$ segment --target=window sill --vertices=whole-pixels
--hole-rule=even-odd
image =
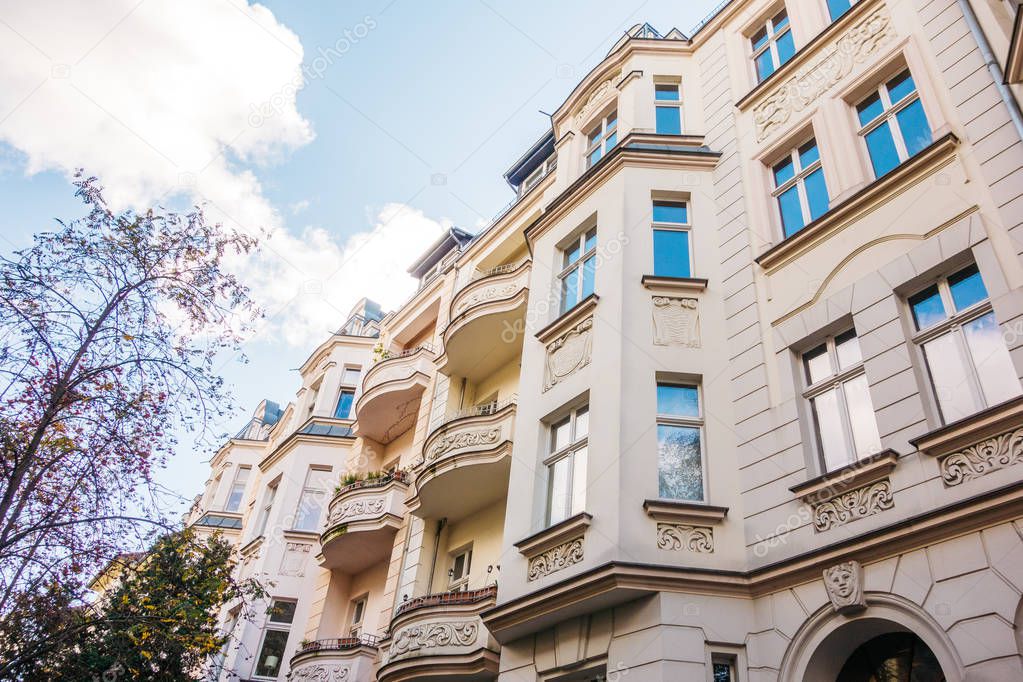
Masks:
[[[931,431],[909,442],[921,452],[930,456],[939,457],[1018,428],[1023,418],[1023,395],[986,409],[965,418]]]
[[[653,290],[679,292],[697,292],[705,290],[709,281],[704,278],[678,277],[672,277],[652,275],[643,275],[641,279],[641,283],[646,289]]]
[[[656,521],[692,524],[721,523],[729,512],[727,507],[714,506],[703,503],[658,498],[645,500],[643,506],[647,515]]]
[[[296,529],[287,529],[282,531],[282,536],[286,538],[303,539],[319,539],[320,535],[319,531],[309,531],[300,529]]]
[[[545,344],[557,337],[562,333],[587,317],[595,309],[600,297],[594,293],[583,299],[572,308],[562,314],[551,323],[535,334],[536,338]]]
[[[263,543],[264,539],[264,535],[261,534],[239,548],[239,555],[245,556],[254,553]]]
[[[769,273],[805,253],[873,208],[888,199],[890,195],[905,188],[907,182],[946,165],[951,161],[960,140],[953,134],[948,133],[882,177],[870,183],[791,236],[770,247],[754,260]]]
[[[888,449],[869,457],[791,487],[790,490],[803,500],[810,503],[824,502],[848,490],[861,487],[885,478],[895,469],[899,455],[894,450]]]
[[[535,556],[564,542],[584,534],[592,519],[592,515],[585,512],[581,512],[525,538],[513,544],[523,556],[530,557]]]

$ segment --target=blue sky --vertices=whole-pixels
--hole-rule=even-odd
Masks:
[[[675,26],[685,32],[711,10],[716,2],[496,1],[269,2],[254,7],[241,0],[109,0],[85,12],[71,0],[0,5],[0,202],[0,248],[6,253],[29,242],[32,234],[80,212],[68,183],[69,170],[79,165],[101,175],[116,203],[141,206],[156,200],[176,206],[206,199],[217,217],[246,230],[268,225],[276,232],[264,259],[239,267],[271,318],[245,346],[249,365],[224,357],[222,371],[235,390],[240,412],[219,430],[234,431],[263,396],[287,404],[298,387],[296,368],[362,294],[395,306],[411,292],[411,282],[401,274],[418,251],[449,223],[474,231],[513,198],[501,173],[548,128],[547,116],[631,25],[646,20],[663,33]],[[207,476],[208,449],[184,447],[159,480],[185,498],[196,494]]]

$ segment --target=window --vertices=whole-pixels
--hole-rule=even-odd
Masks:
[[[907,69],[881,85],[856,106],[860,127],[859,134],[864,137],[876,179],[881,177],[929,145],[932,140],[931,131],[912,77]]]
[[[689,278],[692,272],[692,266],[690,242],[690,229],[687,202],[654,201],[652,210],[653,220],[654,276]]]
[[[655,130],[657,134],[682,135],[682,115],[680,91],[680,83],[655,83]]]
[[[340,392],[338,402],[335,410],[334,417],[341,419],[350,419],[353,405],[355,392],[351,389],[342,389]]]
[[[345,367],[342,373],[341,384],[344,386],[357,386],[358,384],[361,373],[361,367]]]
[[[452,563],[449,572],[449,591],[465,591],[468,587],[468,582],[471,569],[472,549],[468,548],[457,553],[452,556]]]
[[[836,20],[846,13],[858,0],[827,0],[827,4],[830,16],[832,21]]]
[[[259,521],[257,525],[257,537],[265,534],[266,529],[278,489],[280,480],[278,479],[268,485],[267,491],[264,495],[264,503],[259,516]]]
[[[659,498],[693,501],[705,501],[705,494],[701,433],[703,422],[698,386],[693,385],[657,383],[657,418]]]
[[[1021,388],[1000,327],[995,319],[985,286],[976,265],[970,265],[941,280],[908,299],[916,332],[913,339],[922,349],[943,421],[947,424],[1019,395]]]
[[[258,677],[276,678],[279,673],[289,634],[290,625],[293,621],[297,604],[292,601],[273,599],[268,614],[267,623],[259,649],[254,675]]]
[[[367,605],[367,597],[362,597],[352,601],[351,610],[351,618],[349,628],[349,637],[359,637],[361,633]]]
[[[242,501],[248,477],[252,468],[248,466],[239,466],[236,472],[224,511],[235,512],[239,509]]]
[[[584,510],[585,506],[586,470],[588,423],[588,406],[580,406],[550,426],[550,455],[545,462],[548,469],[548,501],[547,524],[552,525]]]
[[[829,205],[829,198],[817,144],[813,137],[809,141],[793,149],[781,160],[773,166],[772,171],[775,188],[772,193],[777,202],[784,237],[792,236],[810,222],[827,212]]]
[[[311,417],[316,407],[316,404],[322,383],[322,377],[314,383],[310,388],[308,401],[306,411],[306,418]]]
[[[556,168],[556,163],[557,159],[556,155],[552,155],[545,162],[541,164],[527,176],[520,186],[519,195],[523,196],[540,183],[540,181]]]
[[[559,276],[561,293],[560,298],[560,312],[564,313],[572,308],[583,299],[593,293],[595,274],[597,233],[595,227],[583,233],[563,250],[563,269]]]
[[[859,342],[854,329],[832,337],[827,338],[825,342],[802,355],[807,387],[803,395],[810,405],[819,448],[826,471],[832,471],[882,451],[875,415],[863,366]]]
[[[753,57],[758,83],[766,79],[793,56],[795,52],[794,44],[789,21],[786,10],[782,9],[753,34],[751,38]]]
[[[714,656],[712,660],[712,664],[713,682],[737,682],[737,678],[735,674],[735,662],[733,658],[721,656]]]
[[[617,111],[613,110],[593,126],[587,134],[587,147],[586,151],[587,167],[591,167],[599,161],[602,156],[611,150],[617,142]]]
[[[307,473],[302,492],[301,492],[293,526],[295,530],[314,531],[318,528],[325,495],[324,488],[318,485],[320,476],[316,475],[320,472],[315,469],[310,469]]]

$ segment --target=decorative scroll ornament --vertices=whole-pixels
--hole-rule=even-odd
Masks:
[[[577,126],[585,125],[588,121],[589,117],[607,100],[609,100],[616,91],[610,78],[595,88],[588,98],[587,101],[576,115],[575,122]]]
[[[286,576],[304,577],[304,570],[307,559],[311,551],[312,545],[307,543],[303,543],[287,542],[279,573]]]
[[[939,462],[942,479],[946,486],[951,487],[976,479],[998,470],[1023,462],[1023,429],[1017,429],[980,442],[946,456]]]
[[[861,610],[867,607],[863,586],[864,582],[862,566],[857,561],[847,561],[823,570],[823,579],[828,596],[836,613],[853,613]]]
[[[591,317],[580,322],[550,343],[547,348],[544,388],[545,392],[575,372],[589,364],[591,358],[592,344],[592,332],[593,318]]]
[[[653,297],[654,344],[665,346],[674,345],[693,348],[700,348],[698,301],[694,298],[657,297]]]
[[[529,559],[527,581],[534,581],[580,562],[583,558],[583,537],[578,537],[547,550]]]
[[[461,300],[456,307],[455,314],[459,314],[467,309],[492,300],[507,298],[511,296],[518,290],[519,286],[516,282],[501,284],[486,287],[481,289]]]
[[[754,108],[753,112],[758,142],[764,140],[773,129],[781,125],[816,101],[851,72],[855,65],[864,61],[882,46],[894,38],[890,17],[884,9],[878,9],[847,30],[835,43],[823,49],[820,55],[781,84],[761,103]]]
[[[479,630],[479,624],[470,620],[463,622],[435,622],[412,625],[401,629],[394,635],[392,644],[388,652],[388,658],[392,659],[410,652],[419,650],[452,646],[470,646],[476,642]]]
[[[491,445],[499,440],[501,432],[500,426],[488,429],[460,431],[445,434],[433,444],[426,457],[426,461],[432,461],[450,451],[468,447],[477,447]]]
[[[709,527],[695,526],[677,523],[657,523],[657,545],[659,549],[678,551],[687,551],[697,553],[712,553],[714,549],[713,529]]]
[[[329,520],[330,524],[337,524],[351,517],[383,514],[386,504],[384,498],[367,498],[347,501],[336,507],[331,512]]]
[[[823,531],[893,508],[894,504],[890,481],[886,479],[869,485],[848,491],[813,507],[814,524],[817,531]]]
[[[351,671],[349,667],[338,665],[320,665],[319,664],[299,668],[288,675],[288,679],[293,682],[297,681],[308,682],[345,682],[350,679]]]

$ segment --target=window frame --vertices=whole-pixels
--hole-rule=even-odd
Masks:
[[[562,258],[563,268],[557,276],[559,299],[559,314],[567,313],[581,302],[586,296],[582,295],[585,290],[585,262],[592,257],[596,258],[598,243],[597,226],[593,225],[580,231],[577,236],[559,249]],[[580,274],[577,280],[576,302],[570,307],[564,307],[567,300],[565,293],[565,283],[567,279],[575,270]],[[578,247],[580,254],[573,262],[565,264],[574,245]],[[589,234],[592,234],[594,243],[592,248],[584,251]],[[593,271],[594,279],[594,291],[596,276],[596,261],[594,261]]]
[[[288,621],[273,621],[273,606],[279,602],[295,603],[297,611],[297,600],[281,598],[271,598],[271,602],[260,638],[254,663],[252,677],[267,680],[275,680],[279,676],[284,663],[284,654],[287,650],[287,643],[290,638],[290,632],[294,622],[294,618]],[[278,661],[276,674],[271,676],[258,674],[258,672],[267,636],[271,632],[285,633],[285,640],[280,660]]]
[[[618,143],[618,112],[617,101],[614,105],[585,128],[584,138],[586,146],[584,156],[586,169],[594,166],[608,154]],[[600,154],[593,160],[592,154],[600,149]],[[598,130],[596,137],[590,137],[593,130]],[[607,125],[613,115],[614,125]],[[614,137],[609,146],[607,142],[609,137]]]
[[[824,0],[825,9],[829,18],[829,25],[837,21],[853,10],[860,0],[847,0],[849,7],[843,12],[836,16],[833,15],[831,4],[831,0]]]
[[[654,198],[651,202],[651,227],[652,249],[654,257],[654,262],[651,270],[656,277],[677,277],[673,275],[664,275],[657,272],[656,267],[656,239],[654,233],[658,231],[673,232],[680,232],[686,234],[688,266],[689,278],[694,277],[695,269],[692,221],[690,200],[686,199],[660,199]],[[680,223],[657,221],[653,220],[654,209],[658,204],[683,205],[685,212],[685,221]]]
[[[781,61],[777,46],[777,40],[787,32],[792,33],[792,19],[788,12],[787,7],[783,4],[780,9],[774,11],[762,21],[758,22],[753,30],[747,34],[748,45],[751,51],[750,56],[754,77],[757,84],[764,82],[793,57],[790,56],[785,62]],[[773,67],[771,73],[761,78],[757,63],[758,58],[766,52],[770,52]],[[766,43],[758,48],[754,44],[754,36],[762,30],[766,31]],[[784,28],[780,33],[776,32],[776,20],[781,14],[785,14],[786,22]],[[793,45],[793,56],[798,50],[795,46],[795,37],[793,33],[792,37]]]
[[[325,506],[327,491],[313,485],[313,477],[316,472],[326,473],[330,471],[312,466],[307,469],[305,478],[298,499],[295,512],[292,523],[292,530],[303,532],[315,532],[318,530]],[[300,528],[297,523],[302,516],[303,503],[308,495],[319,496],[319,510],[316,516],[316,522],[314,528]]]
[[[704,407],[704,394],[702,382],[694,380],[657,379],[655,383],[655,435],[657,427],[663,426],[687,428],[695,428],[699,431],[701,482],[701,499],[695,500],[676,498],[661,498],[658,484],[658,499],[671,499],[694,504],[709,504],[708,478],[706,448],[706,421]],[[662,386],[695,388],[697,397],[697,417],[660,413],[657,408],[656,399],[656,390]],[[656,474],[660,476],[659,461]]]
[[[654,81],[654,128],[655,134],[664,135],[685,135],[685,122],[683,106],[683,102],[680,79],[655,78]],[[662,133],[657,127],[658,118],[656,110],[660,108],[669,108],[677,110],[679,133]],[[677,96],[675,99],[662,100],[658,98],[658,87],[673,87]]]
[[[472,544],[469,544],[453,551],[449,553],[450,567],[448,586],[448,591],[453,592],[458,592],[467,590],[472,566],[473,550]],[[464,557],[463,568],[461,575],[456,576],[454,572],[458,559]]]
[[[573,512],[577,483],[575,474],[577,464],[576,459],[581,451],[586,451],[584,457],[588,458],[588,448],[590,428],[590,406],[588,400],[572,407],[547,423],[545,431],[547,438],[546,450],[549,454],[544,459],[542,463],[545,468],[547,475],[545,507],[545,528],[567,519],[580,511]],[[563,517],[553,521],[554,481],[553,470],[555,465],[564,460],[568,460],[568,480],[565,495],[567,509]],[[569,442],[563,447],[555,449],[556,425],[563,423],[567,417],[569,421]],[[580,412],[586,412],[586,434],[581,437],[577,436],[578,417]],[[583,507],[581,511],[585,509],[585,481],[583,481]],[[583,462],[584,473],[588,472],[588,461]]]
[[[265,536],[267,525],[275,503],[281,481],[281,477],[279,477],[268,484],[263,495],[263,503],[260,508],[259,515],[256,527],[257,531],[255,537],[260,537]]]
[[[232,478],[232,482],[228,492],[222,511],[234,513],[238,512],[241,508],[245,492],[248,482],[248,478],[251,474],[251,465],[239,465],[236,469]],[[237,504],[232,510],[231,505],[232,497],[239,482],[241,485]],[[244,480],[240,481],[238,480],[244,470],[245,476]]]
[[[786,154],[773,157],[774,161],[767,166],[772,186],[771,194],[774,214],[779,227],[782,240],[786,239],[799,233],[811,223],[827,214],[831,209],[831,197],[827,187],[827,175],[824,169],[820,144],[814,133],[810,132],[809,136],[804,135],[799,137],[800,142],[789,147]],[[828,202],[828,209],[816,218],[812,217],[808,193],[805,180],[819,169],[822,173]],[[795,186],[804,224],[790,235],[786,233],[786,228],[781,207],[781,196]],[[787,159],[793,164],[793,176],[778,186],[774,169]],[[803,169],[799,151],[811,142],[817,149],[817,159]]]
[[[350,637],[359,637],[361,636],[367,610],[368,610],[368,593],[350,600],[350,614],[349,616],[347,630]]]
[[[531,190],[542,182],[544,178],[556,169],[557,163],[557,154],[555,153],[547,158],[523,180],[519,187],[519,197],[525,196]]]
[[[897,118],[898,114],[916,101],[920,103],[932,142],[934,138],[934,128],[924,103],[916,77],[907,64],[879,80],[875,86],[856,98],[852,105],[854,120],[857,126],[857,134],[867,155],[868,167],[875,180],[887,175],[912,158],[908,151],[903,132]],[[867,139],[867,135],[887,122],[899,163],[882,175],[877,175]],[[902,75],[905,72],[913,82],[913,92],[893,105],[887,85]],[[883,111],[873,119],[864,124],[859,120],[859,106],[875,95],[878,95]]]

